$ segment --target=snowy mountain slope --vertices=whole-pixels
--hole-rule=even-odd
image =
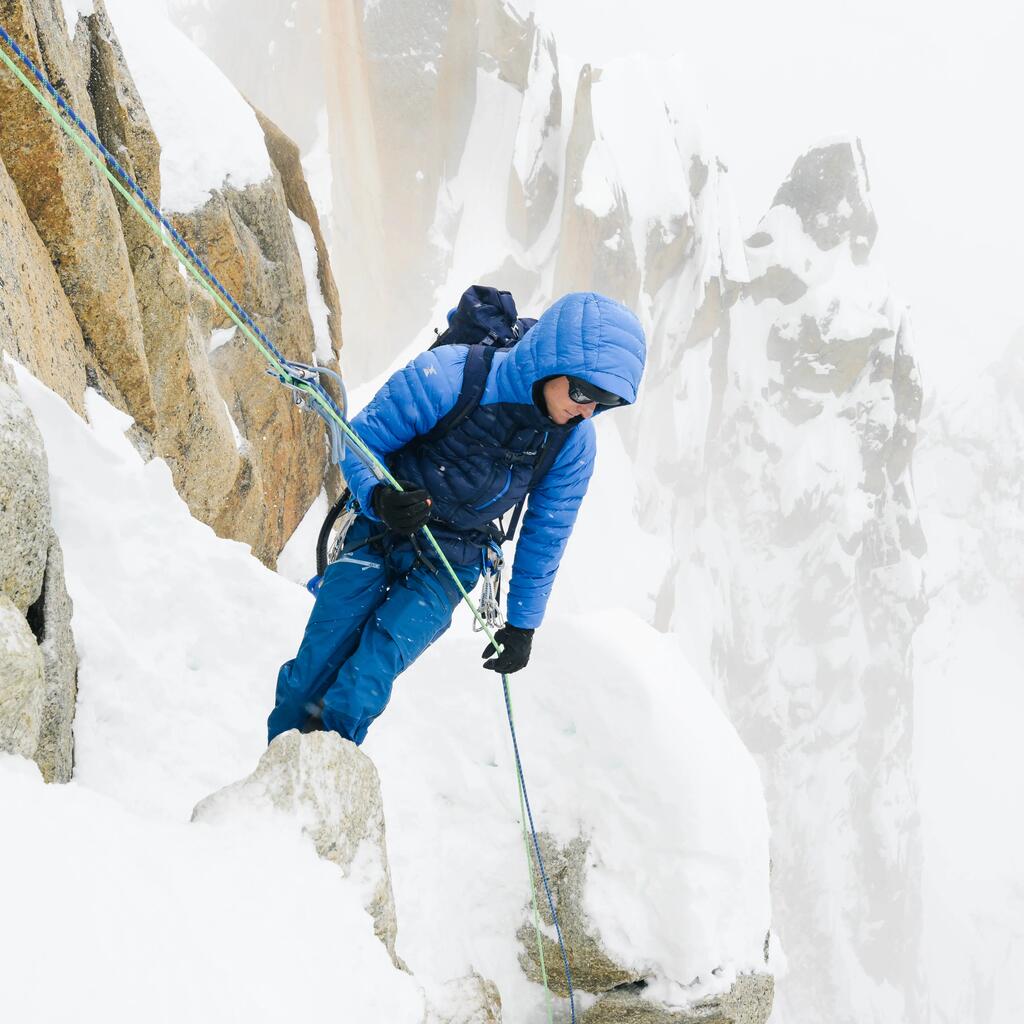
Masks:
[[[23,876],[53,855],[35,850],[60,828],[82,836],[77,867],[52,894],[54,904],[102,906],[107,920],[124,922],[109,941],[91,946],[80,971],[103,980],[120,954],[137,965],[147,942],[122,951],[122,930],[162,929],[162,955],[139,967],[140,980],[110,1006],[110,1019],[137,1019],[143,988],[166,987],[184,970],[195,984],[174,989],[167,1016],[219,1004],[210,966],[188,967],[209,945],[175,956],[177,928],[197,928],[229,950],[229,970],[241,980],[288,935],[288,971],[333,957],[332,977],[344,988],[352,970],[364,976],[355,991],[364,1020],[414,1020],[419,994],[372,950],[370,920],[355,911],[345,885],[288,838],[235,830],[221,836],[184,825],[196,800],[251,769],[262,747],[277,665],[293,652],[310,603],[305,591],[263,568],[240,544],[219,539],[189,516],[160,460],[144,463],[124,436],[127,419],[90,392],[90,427],[20,368],[17,376],[49,448],[55,526],[63,540],[81,662],[75,781],[60,797],[37,799],[38,783],[10,758],[1,767],[20,841],[2,857]],[[513,692],[534,811],[545,830],[561,841],[584,835],[591,841],[590,910],[604,944],[676,1002],[728,987],[736,971],[759,968],[767,925],[767,828],[757,771],[733,731],[696,678],[687,677],[674,646],[625,609],[581,615],[558,603],[538,640],[538,665],[515,680]],[[429,988],[474,969],[498,982],[508,1020],[541,1019],[540,995],[519,969],[516,931],[523,922],[528,893],[510,746],[497,679],[479,670],[479,640],[461,613],[451,634],[400,681],[393,704],[365,744],[382,777],[399,922],[398,951]],[[242,1019],[275,1020],[285,1006],[258,984],[239,997]],[[630,597],[618,594],[624,570],[618,566],[589,587],[610,610]],[[596,520],[574,540],[580,561],[594,571]],[[329,1012],[337,991],[304,991],[308,1012]],[[132,879],[122,891],[90,880],[93,872]],[[237,856],[246,862],[228,885],[222,881]],[[111,841],[126,860],[100,860]],[[618,494],[605,480],[597,493]],[[437,942],[441,921],[450,940]]]
[[[1002,1024],[1019,1016],[1014,981],[1020,954],[1016,817],[1019,770],[1013,741],[1020,513],[1014,489],[1021,432],[1009,398],[1019,386],[1012,366],[946,423],[942,458],[913,454],[920,388],[908,324],[872,253],[876,231],[862,158],[828,195],[833,147],[852,141],[834,138],[807,154],[746,246],[739,242],[726,173],[715,150],[698,90],[679,66],[632,60],[589,70],[581,80],[545,28],[505,3],[429,4],[416,12],[424,46],[387,46],[390,25],[409,5],[383,2],[331,6],[334,69],[331,132],[345,153],[335,164],[349,311],[372,312],[399,293],[423,344],[466,284],[481,278],[512,287],[525,311],[537,313],[559,288],[598,285],[635,301],[652,339],[649,368],[640,406],[603,424],[601,465],[555,594],[569,609],[625,608],[673,635],[756,753],[771,803],[779,929],[793,969],[782,984],[776,1019],[903,1019],[915,1011],[923,964],[935,1017]],[[395,360],[411,334],[367,317],[350,339],[360,377]],[[388,294],[354,283],[391,265],[388,249],[367,242],[383,216],[396,217],[400,267],[418,267]],[[295,30],[283,3],[261,6],[268,42],[295,56]],[[221,24],[213,45],[235,47],[231,4],[205,12],[186,2],[203,25]],[[944,484],[918,524],[912,460]],[[470,963],[469,938],[427,957],[445,971]],[[377,144],[376,129],[387,121],[414,128],[398,147]],[[281,93],[294,109],[318,90],[295,74]],[[920,778],[920,834],[910,777],[912,736]],[[434,920],[417,908],[408,923],[425,941]],[[403,68],[380,90],[389,67],[371,65],[385,53]],[[463,87],[454,108],[437,99],[457,81]],[[559,633],[570,646],[591,641],[565,624]],[[466,714],[453,691],[445,708],[452,718]],[[406,898],[412,900],[433,880],[418,875]],[[486,932],[482,917],[466,933],[474,940]],[[606,634],[628,628],[608,613]],[[296,546],[295,579],[308,573]],[[345,202],[365,221],[345,222]],[[369,14],[377,43],[363,34]],[[505,949],[496,971],[511,970]],[[433,724],[433,704],[417,712]]]

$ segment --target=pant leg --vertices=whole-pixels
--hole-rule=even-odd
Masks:
[[[325,728],[338,732],[358,744],[362,742],[370,725],[385,708],[390,698],[394,679],[449,627],[455,607],[461,598],[444,568],[435,573],[421,563],[416,563],[408,572],[393,583],[385,599],[367,620],[354,651],[341,667],[334,682],[324,695],[322,715]],[[455,566],[456,572],[467,591],[474,586],[479,575],[478,566]]]
[[[301,727],[316,708],[324,692],[334,681],[341,664],[355,651],[363,626],[386,596],[387,584],[383,557],[363,547],[349,554],[345,553],[327,568],[297,654],[280,668],[277,684],[275,706],[268,719],[268,742],[287,730]]]

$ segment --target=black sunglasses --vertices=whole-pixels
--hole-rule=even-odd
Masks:
[[[623,404],[623,399],[614,393],[607,391],[579,378],[568,376],[568,395],[571,401],[578,404],[585,404],[594,403],[604,406],[615,406]]]

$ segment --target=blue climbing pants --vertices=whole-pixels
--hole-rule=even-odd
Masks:
[[[447,629],[460,596],[446,569],[427,553],[421,558],[404,539],[393,546],[365,542],[383,528],[361,516],[350,527],[341,557],[327,568],[298,652],[279,672],[274,709],[268,718],[268,742],[284,731],[302,727],[312,715],[321,714],[324,728],[361,744],[371,723],[382,713],[390,698],[394,679]],[[481,566],[454,565],[457,575],[468,592],[477,582]]]

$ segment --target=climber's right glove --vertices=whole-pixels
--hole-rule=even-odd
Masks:
[[[404,490],[399,491],[386,484],[378,484],[371,493],[371,506],[376,515],[391,529],[400,534],[411,535],[425,525],[429,518],[432,504],[429,492],[408,481],[398,481]]]

